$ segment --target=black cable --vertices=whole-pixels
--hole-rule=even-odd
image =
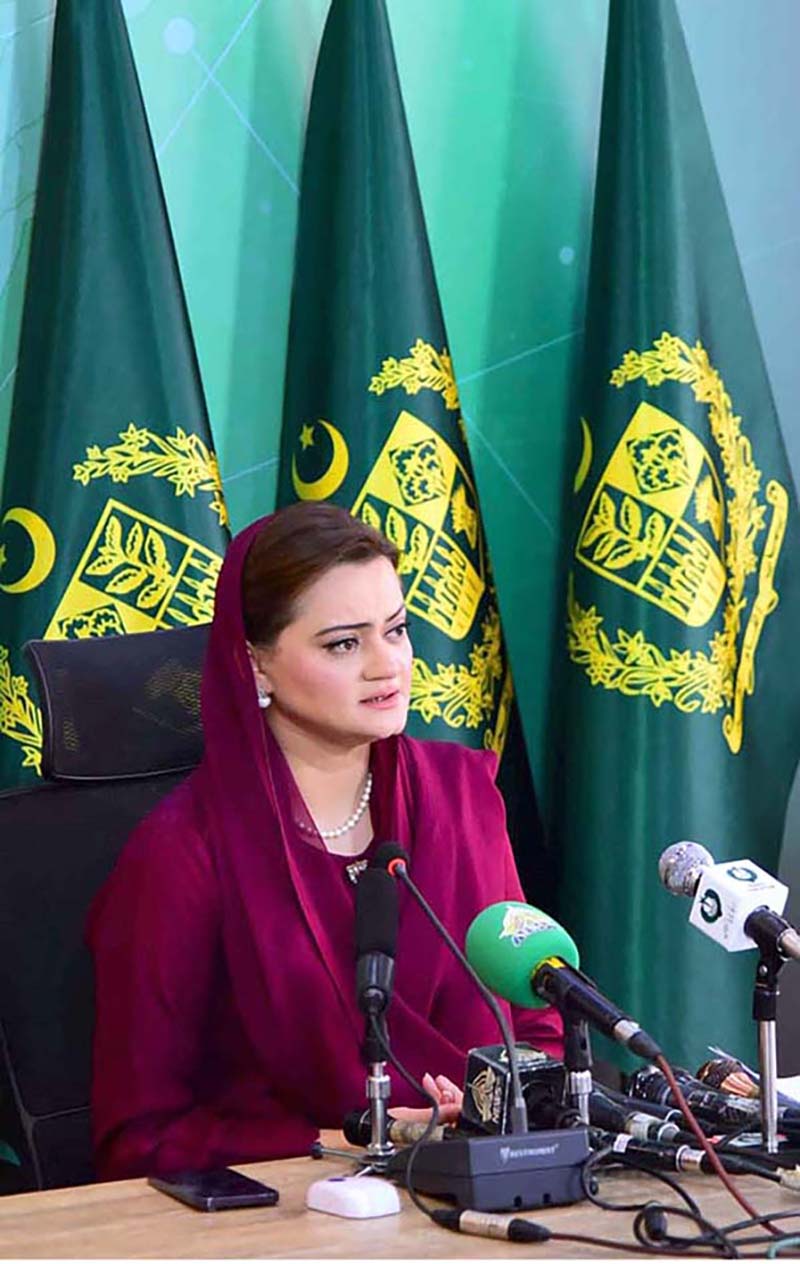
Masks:
[[[588,1200],[605,1211],[637,1211],[634,1227],[637,1244],[614,1239],[550,1231],[549,1240],[578,1242],[640,1255],[642,1246],[654,1254],[687,1256],[698,1252],[707,1258],[710,1250],[716,1257],[739,1258],[740,1254],[735,1244],[729,1241],[724,1230],[719,1229],[704,1218],[694,1200],[670,1173],[640,1168],[632,1157],[618,1154],[614,1156],[620,1166],[635,1169],[668,1185],[687,1203],[687,1209],[651,1202],[644,1204],[612,1204],[600,1199],[591,1186],[590,1179],[599,1162],[614,1152],[609,1147],[591,1156],[581,1169],[582,1189]],[[411,1146],[404,1173],[405,1186],[412,1202],[424,1215],[433,1220],[433,1208],[427,1206],[413,1187],[413,1164],[422,1145],[429,1140],[438,1123],[439,1113],[438,1103],[407,1070],[394,1054],[376,1017],[370,1015],[370,1027],[387,1060],[413,1090],[432,1103],[431,1117],[419,1139]],[[693,1239],[674,1238],[666,1233],[663,1238],[653,1238],[641,1229],[654,1212],[686,1217],[703,1230],[703,1234]],[[771,1217],[765,1216],[758,1220],[768,1221]],[[772,1234],[769,1241],[777,1241]]]
[[[396,1058],[375,1015],[370,1015],[370,1026],[373,1034],[392,1066],[415,1091],[431,1102],[432,1107],[431,1117],[423,1133],[411,1147],[404,1172],[405,1186],[414,1205],[427,1216],[432,1219],[432,1209],[425,1204],[413,1188],[412,1177],[413,1164],[422,1145],[429,1140],[438,1123],[439,1113],[438,1103]]]
[[[736,1254],[735,1246],[726,1237],[726,1232],[705,1219],[694,1199],[671,1173],[641,1167],[634,1156],[614,1152],[610,1146],[593,1154],[582,1170],[581,1176],[584,1192],[591,1202],[602,1210],[636,1212],[634,1231],[639,1241],[650,1249],[665,1254],[686,1254],[688,1249],[710,1247],[715,1253],[734,1258]],[[645,1203],[612,1203],[602,1198],[592,1186],[595,1169],[613,1155],[614,1162],[661,1181],[681,1197],[686,1204],[686,1209],[652,1201]],[[693,1239],[678,1239],[668,1234],[662,1244],[641,1232],[646,1218],[655,1212],[687,1217],[705,1233]]]
[[[656,1171],[640,1166],[634,1156],[625,1156],[623,1152],[617,1153],[609,1146],[592,1155],[582,1170],[582,1181],[586,1197],[602,1210],[638,1212],[650,1204],[634,1203],[629,1204],[609,1203],[599,1197],[597,1193],[591,1189],[589,1178],[605,1159],[613,1155],[614,1161],[620,1165],[628,1167],[659,1180],[667,1185],[683,1199],[690,1211],[700,1217],[701,1213],[697,1203],[672,1174],[664,1171]]]

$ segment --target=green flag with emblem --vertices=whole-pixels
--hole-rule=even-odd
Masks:
[[[187,625],[211,618],[215,583],[227,537],[225,507],[166,210],[123,15],[118,0],[58,0],[51,75],[0,513],[0,785],[16,785],[35,775],[41,760],[41,720],[20,648],[27,639],[102,636]]]
[[[501,779],[525,881],[535,881],[541,866],[537,812],[518,721],[478,498],[434,274],[384,0],[333,0],[319,52],[306,135],[287,365],[278,493],[280,505],[299,499],[323,499],[339,503],[389,536],[400,550],[414,653],[409,731],[415,737],[453,740],[503,753]]]
[[[660,884],[657,868],[662,849],[679,840],[699,840],[720,860],[749,857],[776,871],[787,801],[800,749],[800,682],[791,664],[800,627],[798,510],[776,411],[674,0],[611,0],[595,205],[580,420],[571,503],[564,677],[559,694],[563,749],[559,831],[564,873],[560,910],[582,949],[583,966],[613,998],[646,1027],[672,1057],[696,1070],[711,1042],[751,1059],[755,1055],[751,1002],[757,953],[729,954],[688,924],[689,902],[671,897]]]

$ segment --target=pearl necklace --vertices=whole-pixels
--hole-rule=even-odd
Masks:
[[[297,820],[298,827],[309,833],[317,833],[323,840],[331,840],[339,837],[353,829],[360,821],[366,812],[370,799],[373,780],[371,770],[367,775],[362,793],[355,809],[341,826],[331,829],[322,829]]]

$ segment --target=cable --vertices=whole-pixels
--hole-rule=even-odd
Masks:
[[[683,1114],[709,1160],[714,1171],[730,1194],[748,1214],[752,1218],[757,1219],[759,1214],[746,1197],[742,1195],[724,1169],[714,1148],[700,1128],[686,1101],[680,1086],[666,1058],[661,1054],[654,1060],[665,1076]],[[766,1220],[765,1223],[770,1232],[777,1234],[779,1232]]]

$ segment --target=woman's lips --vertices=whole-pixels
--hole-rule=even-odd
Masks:
[[[362,704],[371,708],[380,710],[392,708],[398,701],[400,697],[400,691],[395,689],[390,692],[378,695],[374,695],[370,698],[362,700]]]

